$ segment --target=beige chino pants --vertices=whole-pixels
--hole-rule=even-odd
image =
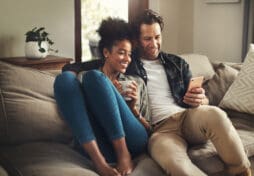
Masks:
[[[187,153],[187,148],[188,144],[201,144],[210,139],[214,145],[219,155],[226,165],[229,173],[234,174],[239,173],[250,167],[250,163],[246,155],[241,141],[234,127],[224,111],[216,107],[207,105],[203,105],[196,108],[192,108],[176,114],[163,121],[157,126],[155,126],[154,131],[149,141],[148,149],[153,159],[165,170],[167,174],[171,174],[173,176],[204,176],[206,174],[193,164]]]

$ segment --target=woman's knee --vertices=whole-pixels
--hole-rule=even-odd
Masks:
[[[92,70],[85,73],[82,78],[82,88],[85,92],[90,93],[96,91],[94,90],[99,91],[99,90],[107,88],[111,83],[109,79],[101,72],[98,70]]]
[[[83,83],[92,82],[90,81],[94,82],[95,80],[99,80],[103,78],[104,77],[106,76],[101,72],[98,70],[91,70],[85,73],[84,74],[82,78],[82,83]]]
[[[76,86],[80,86],[80,84],[76,77],[76,76],[73,72],[67,71],[65,72],[64,72],[59,75],[55,78],[54,85],[54,89],[55,93],[59,93],[60,92],[64,93],[68,93],[68,91],[72,91],[72,89]]]

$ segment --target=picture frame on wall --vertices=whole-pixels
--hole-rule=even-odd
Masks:
[[[212,4],[219,3],[240,3],[241,0],[205,0],[206,3],[214,3]]]

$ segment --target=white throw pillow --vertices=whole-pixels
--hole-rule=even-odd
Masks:
[[[238,75],[236,79],[233,83],[229,88],[219,105],[221,107],[227,109],[232,109],[238,111],[247,113],[254,114],[254,44],[251,44],[247,55],[244,62],[241,70]]]

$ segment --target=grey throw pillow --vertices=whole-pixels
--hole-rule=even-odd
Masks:
[[[28,142],[39,141],[43,140],[48,141],[69,142],[72,137],[70,130],[60,116],[53,94],[53,85],[55,78],[53,75],[37,70],[15,66],[2,62],[0,62],[0,144],[18,144]]]
[[[237,70],[230,66],[223,63],[218,63],[220,64],[213,64],[215,70],[215,74],[209,81],[204,84],[204,89],[205,87],[206,94],[209,99],[210,104],[213,105],[217,106],[218,105],[228,89],[238,75],[238,70]]]

